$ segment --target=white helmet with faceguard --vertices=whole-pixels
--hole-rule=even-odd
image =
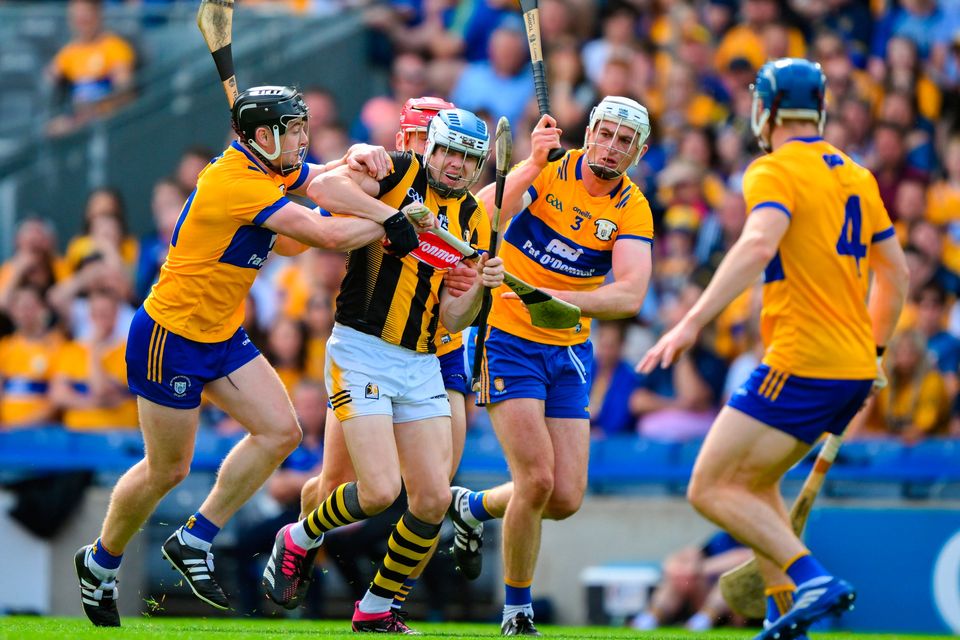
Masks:
[[[641,156],[641,152],[651,131],[649,116],[646,108],[634,100],[619,96],[608,96],[592,109],[589,120],[588,132],[585,136],[584,145],[587,164],[599,179],[610,180],[620,177],[628,169],[638,164]],[[601,133],[597,125],[602,121],[611,123],[614,130]],[[609,166],[609,162],[603,162],[597,157],[602,151],[607,160],[616,160],[615,166]],[[628,144],[617,142],[624,133],[632,137]]]
[[[490,135],[486,123],[472,112],[462,109],[446,109],[440,111],[430,120],[424,157],[427,168],[428,184],[441,196],[449,198],[459,198],[466,194],[472,185],[479,181],[490,146]],[[451,175],[448,169],[451,152],[463,155],[463,160],[456,175]],[[475,161],[475,166],[470,170],[471,160]],[[449,182],[443,181],[444,176]]]
[[[280,138],[295,121],[302,120],[305,127],[308,116],[308,109],[300,93],[294,87],[274,86],[260,86],[247,89],[239,94],[232,109],[231,120],[233,128],[239,137],[255,154],[258,158],[285,176],[301,168],[307,150],[306,146],[300,146],[294,151],[282,153]],[[260,127],[266,127],[273,133],[274,143],[274,152],[268,153],[256,140],[256,130]],[[281,156],[296,154],[292,162],[287,162]],[[279,159],[278,166],[273,163]]]

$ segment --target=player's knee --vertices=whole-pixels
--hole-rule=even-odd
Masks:
[[[563,520],[572,516],[578,511],[582,503],[582,493],[568,493],[564,494],[554,491],[549,500],[544,513],[545,517],[554,520]]]
[[[190,469],[190,459],[185,460],[162,465],[151,465],[149,468],[149,480],[152,485],[165,491],[171,490],[183,481],[189,473]]]
[[[551,469],[543,467],[533,467],[515,477],[515,493],[530,503],[537,505],[545,505],[549,501],[554,489],[554,477]]]
[[[395,481],[385,479],[378,482],[358,484],[359,499],[361,507],[366,515],[375,515],[389,508],[399,496],[401,488],[399,478]]]
[[[687,488],[687,500],[696,510],[702,513],[708,512],[713,499],[711,495],[711,483],[705,482],[703,478],[694,473]]]
[[[409,510],[420,519],[429,522],[438,522],[442,520],[451,502],[451,494],[449,486],[436,486],[425,490],[421,490],[415,493],[408,493]]]
[[[285,457],[295,450],[299,446],[303,436],[302,431],[296,419],[293,419],[278,430],[275,439],[277,452],[281,454]]]

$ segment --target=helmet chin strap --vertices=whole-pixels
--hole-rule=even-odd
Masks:
[[[263,162],[282,175],[286,175],[297,169],[301,165],[305,156],[306,149],[302,148],[298,148],[297,150],[284,153],[282,150],[279,128],[277,125],[273,125],[272,130],[274,137],[274,146],[275,150],[273,153],[269,153],[258,143],[253,139],[247,140],[247,144],[253,149],[255,153]],[[283,156],[290,153],[296,153],[299,161],[290,167],[289,169],[284,167]]]

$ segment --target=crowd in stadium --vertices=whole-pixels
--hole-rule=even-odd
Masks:
[[[655,439],[680,440],[702,437],[719,407],[756,364],[762,351],[758,325],[760,285],[737,300],[674,368],[638,377],[632,367],[643,347],[680,317],[701,292],[719,260],[738,235],[745,217],[739,179],[758,150],[749,131],[750,83],[765,58],[803,55],[821,63],[828,80],[828,118],[824,137],[873,171],[911,265],[910,302],[885,362],[891,385],[877,397],[856,429],[863,435],[889,435],[913,442],[930,436],[960,435],[960,304],[960,28],[960,7],[952,1],[912,0],[892,3],[840,0],[782,3],[770,0],[658,3],[543,0],[540,9],[552,105],[567,147],[580,147],[589,107],[606,94],[633,97],[649,109],[653,123],[651,148],[631,174],[652,203],[657,224],[653,281],[642,311],[633,321],[602,323],[597,335],[592,422],[596,436],[631,433]],[[136,428],[136,403],[125,387],[124,340],[133,312],[154,282],[181,209],[201,169],[218,150],[188,149],[168,176],[157,176],[152,195],[128,204],[109,186],[85,195],[82,234],[64,239],[42,218],[25,218],[18,228],[15,253],[0,268],[0,380],[0,424],[5,430],[61,422],[71,429]],[[537,115],[522,24],[511,3],[496,0],[461,2],[430,1],[383,3],[367,8],[371,57],[389,67],[391,94],[371,98],[357,115],[338,111],[335,87],[307,88],[304,95],[310,110],[310,161],[339,158],[352,141],[369,141],[392,149],[400,107],[408,98],[439,94],[492,120],[507,114],[515,130],[516,158],[524,158]],[[324,346],[344,265],[343,256],[312,251],[294,259],[272,258],[248,299],[246,328],[295,397],[321,389]],[[69,13],[74,40],[51,62],[49,78],[67,83],[75,117],[50,127],[75,126],[116,108],[132,83],[132,49],[102,27],[98,2],[71,0]],[[156,232],[137,239],[126,230],[130,216],[147,216],[147,202]],[[210,407],[205,424],[227,433],[236,426]],[[91,77],[89,59],[102,63]]]

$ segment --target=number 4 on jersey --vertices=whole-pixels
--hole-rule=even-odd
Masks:
[[[861,226],[862,216],[859,196],[850,196],[846,202],[844,223],[835,248],[840,256],[850,256],[855,257],[858,274],[860,276],[860,260],[866,257],[867,246],[861,243]]]

